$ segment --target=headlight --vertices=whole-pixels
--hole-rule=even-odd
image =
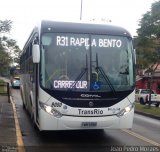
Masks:
[[[39,104],[42,109],[46,112],[52,115],[57,118],[61,118],[62,116],[62,114],[58,111],[52,107],[44,103],[40,102]]]
[[[119,117],[121,117],[128,113],[134,108],[134,104],[130,104],[130,105],[121,110],[117,115]]]

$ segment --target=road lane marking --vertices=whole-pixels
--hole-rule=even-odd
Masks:
[[[14,115],[15,124],[16,134],[17,140],[18,152],[25,152],[25,150],[22,136],[20,127],[17,114],[16,111],[15,103],[14,102],[12,97],[10,97],[10,100],[12,104]]]
[[[159,146],[160,148],[160,143],[158,143],[143,136],[129,130],[125,129],[120,129],[123,131],[137,138],[142,140],[155,146]]]

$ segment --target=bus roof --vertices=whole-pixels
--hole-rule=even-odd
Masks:
[[[23,49],[24,50],[32,36],[35,32],[38,32],[40,34],[39,32],[49,32],[66,33],[71,33],[88,34],[95,34],[110,35],[121,36],[132,37],[130,33],[125,29],[121,27],[112,25],[102,24],[84,23],[63,22],[57,21],[50,21],[42,20],[40,24],[34,28],[26,42]],[[21,55],[22,55],[24,51],[22,51]]]
[[[125,36],[131,37],[131,34],[125,29],[121,27],[111,25],[103,24],[99,24],[83,23],[79,23],[65,22],[47,21],[42,21],[41,24],[41,32],[59,32],[63,33],[64,32],[68,33],[72,32],[71,33],[92,34],[103,34],[112,35]]]

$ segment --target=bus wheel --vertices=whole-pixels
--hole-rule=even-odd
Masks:
[[[144,105],[145,104],[143,98],[140,98],[140,104]]]
[[[25,109],[26,111],[26,107],[23,101],[22,102],[24,111]]]
[[[38,128],[35,122],[35,119],[33,110],[32,109],[31,115],[31,119],[33,128],[38,131]]]
[[[31,114],[31,118],[33,128],[36,129],[36,124],[35,123],[34,116],[32,116],[34,114]]]
[[[159,103],[156,103],[156,107],[159,107]]]

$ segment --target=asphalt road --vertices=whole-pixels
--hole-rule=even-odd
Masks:
[[[22,103],[20,95],[19,89],[12,89],[12,95],[16,104],[16,109],[19,122],[23,139],[25,150],[30,152],[35,151],[41,151],[70,152],[93,152],[124,151],[129,151],[133,152],[138,150],[143,152],[146,151],[160,151],[157,146],[160,146],[160,121],[146,117],[141,115],[135,114],[133,128],[130,130],[122,129],[124,130],[116,130],[110,129],[102,131],[63,131],[58,131],[48,132],[41,134],[33,128],[31,120],[29,115],[22,107]]]

